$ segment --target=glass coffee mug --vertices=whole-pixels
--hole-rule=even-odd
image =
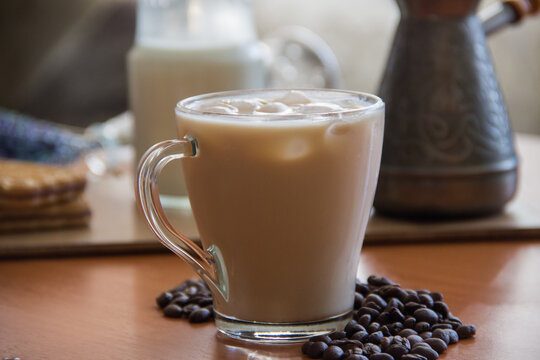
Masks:
[[[151,147],[142,158],[136,180],[138,202],[151,229],[163,244],[190,264],[209,286],[213,294],[217,330],[232,337],[247,340],[274,342],[300,341],[306,338],[343,328],[352,315],[356,273],[362,243],[373,200],[380,163],[384,122],[384,103],[375,96],[356,92],[332,90],[244,90],[202,95],[183,100],[175,107],[179,139],[164,141]],[[200,235],[202,248],[173,227],[165,216],[159,199],[158,176],[165,165],[175,159],[181,159],[190,202]]]

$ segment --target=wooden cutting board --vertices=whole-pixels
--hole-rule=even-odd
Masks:
[[[132,174],[126,174],[90,179],[87,194],[93,214],[89,228],[15,234],[0,234],[0,258],[37,256],[123,253],[167,251],[154,237],[146,227],[137,209],[133,193]],[[462,220],[425,222],[390,218],[374,215],[370,220],[365,239],[365,244],[374,244],[443,241],[474,241],[513,240],[536,237],[540,240],[540,136],[528,135],[518,135],[517,146],[520,159],[520,182],[517,196],[506,208],[503,213],[490,217]],[[172,222],[187,235],[191,238],[198,239],[197,227],[189,210],[168,212]]]

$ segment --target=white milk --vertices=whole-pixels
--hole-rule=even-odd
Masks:
[[[130,101],[135,120],[135,144],[137,160],[151,146],[157,142],[173,138],[177,132],[174,120],[174,109],[177,102],[184,98],[203,93],[246,88],[262,88],[265,84],[265,73],[261,54],[256,43],[250,44],[209,48],[166,48],[137,46],[130,51],[128,60],[129,68]],[[160,192],[165,195],[186,195],[180,163],[173,163],[165,168],[160,178]]]
[[[135,117],[135,144],[137,161],[148,148],[157,142],[173,138],[176,133],[174,118],[174,108],[181,99],[199,94],[219,91],[252,88],[263,88],[266,84],[266,72],[263,61],[263,52],[257,40],[250,3],[239,0],[170,0],[164,1],[138,0],[136,37],[135,44],[128,56],[128,72],[130,104]],[[186,195],[180,164],[172,163],[163,172],[159,180],[160,192],[166,195]]]
[[[323,93],[311,91],[305,93],[280,91],[276,92],[263,91],[248,95],[194,103],[189,107],[206,113],[202,114],[177,111],[179,138],[189,135],[197,139],[199,150],[197,157],[182,159],[191,205],[204,248],[214,245],[220,249],[227,269],[230,299],[225,302],[220,296],[215,299],[215,310],[226,316],[242,320],[280,323],[314,321],[352,311],[355,279],[363,237],[372,204],[380,161],[384,120],[384,108],[381,104],[371,111],[357,111],[368,106],[362,100],[345,92]]]

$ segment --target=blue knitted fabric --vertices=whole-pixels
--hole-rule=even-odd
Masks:
[[[52,123],[35,119],[15,112],[0,108],[0,158],[6,158],[52,164],[66,164],[76,161],[84,152],[88,151],[97,146],[97,144],[87,141],[83,137]]]

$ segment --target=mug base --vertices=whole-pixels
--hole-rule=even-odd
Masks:
[[[334,331],[342,330],[345,326],[352,318],[352,310],[351,311],[318,321],[297,323],[270,323],[240,320],[215,312],[215,322],[218,331],[232,338],[244,341],[254,342],[275,343],[286,343],[301,342],[307,339],[315,336],[327,334]]]

